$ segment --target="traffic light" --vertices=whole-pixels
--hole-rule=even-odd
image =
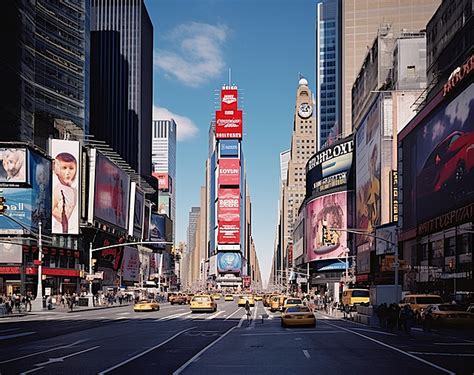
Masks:
[[[98,271],[97,270],[97,259],[91,259],[92,262],[91,267],[94,272]]]
[[[5,197],[1,196],[0,197],[0,215],[3,215],[4,214],[6,209],[6,204],[5,206],[6,201]]]

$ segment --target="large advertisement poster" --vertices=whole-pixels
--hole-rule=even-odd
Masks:
[[[168,174],[167,173],[163,173],[155,172],[151,174],[157,179],[158,183],[158,189],[164,191],[169,191],[170,189],[170,185],[169,180],[170,178]]]
[[[24,231],[24,227],[31,228],[31,212],[32,206],[31,202],[32,196],[32,189],[28,188],[3,188],[3,195],[6,201],[5,208],[6,206],[6,211],[5,215],[0,215],[0,225],[1,233],[6,234],[22,234]],[[10,216],[13,220],[9,219]]]
[[[109,223],[126,230],[128,226],[129,190],[130,186],[130,177],[116,165],[98,152],[96,162],[95,186],[94,209],[94,216],[98,219]]]
[[[3,242],[4,243],[0,243],[0,264],[5,263],[22,263],[22,245],[18,244],[14,244]]]
[[[139,254],[137,249],[129,246],[125,246],[124,248],[122,264],[122,276],[123,280],[130,281],[139,281]]]
[[[234,158],[238,157],[239,153],[239,141],[235,139],[223,139],[219,141],[220,158],[234,157]]]
[[[242,258],[241,253],[237,252],[219,252],[217,255],[217,269],[219,273],[240,273],[242,266]]]
[[[51,141],[51,148],[50,153],[53,160],[53,170],[52,207],[52,232],[59,234],[79,234],[79,204],[80,174],[80,164],[79,160],[80,150],[80,145],[78,141],[59,140],[55,139]]]
[[[234,244],[240,242],[240,189],[218,189],[218,210],[217,214],[218,218],[218,244]]]
[[[356,132],[356,221],[356,226],[358,229],[365,230],[370,233],[374,232],[376,226],[380,224],[381,216],[381,149],[380,118],[379,103],[377,99],[370,109]],[[357,235],[357,245],[368,242],[371,250],[373,249],[374,241],[373,237],[362,235]]]
[[[228,138],[241,139],[242,137],[242,130],[243,126],[242,119],[242,110],[236,110],[230,115],[225,114],[225,111],[216,111],[216,130],[215,128],[216,135],[216,139],[224,139]]]
[[[142,237],[142,230],[144,218],[144,206],[145,200],[144,193],[136,187],[135,194],[135,203],[134,207],[133,226],[133,233],[135,237],[140,238]]]
[[[5,186],[11,184],[27,183],[27,167],[26,148],[5,148],[3,146],[0,150],[0,185]]]
[[[349,137],[319,152],[310,158],[306,166],[306,195],[308,196],[331,189],[339,187],[344,188],[347,184],[352,163],[353,151],[353,138]]]
[[[307,247],[306,262],[323,259],[344,257],[347,249],[347,232],[343,230],[335,230],[334,228],[347,229],[347,192],[345,191],[319,197],[309,202],[306,206],[306,229]],[[326,240],[325,230],[330,232],[330,241]]]
[[[170,217],[170,205],[171,199],[169,193],[163,192],[159,192],[158,201],[158,213]]]
[[[404,188],[403,202],[404,212],[404,227],[409,228],[417,224],[427,223],[422,229],[423,233],[432,232],[443,228],[443,223],[438,223],[435,219],[441,215],[474,202],[474,82],[461,93],[450,102],[439,107],[427,121],[421,124],[403,140],[403,166]]]
[[[218,164],[219,168],[219,175],[218,180],[220,186],[225,185],[229,186],[230,185],[234,185],[238,186],[240,183],[240,159],[220,159]]]
[[[165,230],[166,232],[165,223],[165,217],[155,213],[151,213],[150,230],[150,236],[149,241],[165,241]],[[165,249],[165,245],[157,244],[152,247],[159,249]]]
[[[148,204],[145,203],[144,214],[143,228],[142,233],[142,237],[144,241],[149,240],[150,236],[150,232],[151,208]]]
[[[228,88],[230,89],[222,89],[221,92],[221,109],[224,111],[232,111],[237,110],[238,106],[238,90],[233,88],[232,89]]]
[[[42,224],[42,230],[47,231],[51,231],[52,204],[51,201],[51,161],[32,151],[29,151],[29,179],[31,186],[31,205],[31,227],[37,230],[40,220]]]

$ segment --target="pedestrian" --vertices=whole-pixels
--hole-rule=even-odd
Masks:
[[[400,312],[400,324],[404,331],[406,333],[409,335],[411,331],[411,327],[414,316],[414,314],[409,305],[406,305],[402,308]]]
[[[75,299],[75,293],[72,294],[74,295],[71,295],[68,301],[69,308],[70,312],[72,312],[74,307]]]
[[[247,318],[247,321],[250,321],[251,314],[250,310],[250,306],[249,301],[247,298],[245,305],[245,309]]]

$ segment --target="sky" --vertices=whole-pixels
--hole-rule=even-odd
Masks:
[[[242,148],[246,161],[247,182],[252,204],[252,233],[265,285],[271,270],[277,224],[280,175],[279,153],[290,148],[299,72],[308,80],[310,89],[314,92],[315,46],[315,0],[144,0],[154,27],[153,120],[173,118],[177,124],[176,225],[176,242],[185,241],[190,208],[200,204],[200,188],[205,182],[205,163],[208,153],[208,132],[216,107],[215,96],[223,85],[229,84],[229,69],[231,69],[231,84],[239,86],[239,106],[244,110]]]

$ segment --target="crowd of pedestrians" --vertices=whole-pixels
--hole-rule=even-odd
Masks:
[[[4,314],[7,315],[15,313],[22,313],[31,311],[32,307],[32,300],[34,299],[30,292],[25,295],[15,293],[9,296],[4,295],[0,295],[0,306],[2,309]]]
[[[404,332],[410,334],[412,325],[413,325],[415,319],[415,315],[413,311],[410,306],[406,305],[402,308],[397,304],[393,303],[389,305],[383,303],[377,307],[375,311],[378,318],[380,322],[380,326],[385,329],[392,333],[396,330]]]

